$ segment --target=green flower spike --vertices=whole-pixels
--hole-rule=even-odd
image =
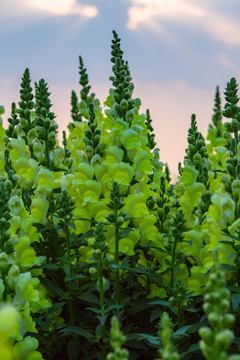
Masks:
[[[5,130],[6,136],[7,137],[4,137],[5,142],[7,143],[9,142],[9,138],[18,138],[16,126],[20,123],[19,122],[16,109],[16,104],[14,103],[12,103],[11,110],[11,116],[12,117],[8,118],[9,125],[8,129]]]
[[[134,115],[133,109],[139,101],[131,99],[134,86],[131,82],[132,78],[131,78],[129,70],[128,63],[122,59],[123,52],[120,47],[120,39],[115,31],[113,31],[114,38],[112,41],[112,56],[111,60],[114,64],[112,68],[114,75],[109,78],[112,81],[115,88],[112,93],[115,103],[113,107],[114,119],[118,117],[129,123],[131,123],[133,119]]]
[[[207,161],[208,157],[207,150],[204,139],[201,133],[198,131],[195,114],[193,114],[191,118],[191,126],[188,132],[188,148],[186,151],[187,155],[184,159],[184,164],[189,165],[195,167],[199,171],[198,182],[202,182],[208,188],[208,182]]]
[[[31,120],[31,113],[33,110],[34,106],[33,97],[34,97],[32,91],[30,73],[28,67],[24,72],[22,79],[20,94],[20,99],[22,100],[18,103],[19,107],[17,111],[18,115],[19,113],[21,127],[25,134],[23,137],[26,143],[27,144],[28,144],[27,135],[30,130],[34,127],[34,125]]]
[[[172,326],[173,326],[169,317],[168,313],[164,312],[161,318],[159,326],[159,330],[158,334],[160,339],[161,346],[163,346],[159,349],[159,353],[161,357],[161,358],[156,360],[178,360],[179,356],[177,352],[175,350],[174,352],[174,347],[172,341]]]
[[[35,93],[36,101],[35,107],[36,111],[36,115],[34,121],[36,126],[35,128],[37,132],[38,136],[38,140],[40,141],[39,145],[44,144],[44,159],[42,162],[50,171],[52,167],[52,161],[50,161],[50,151],[54,150],[57,140],[57,131],[58,125],[53,122],[55,117],[54,113],[50,111],[51,105],[52,106],[51,102],[49,98],[50,94],[48,90],[47,84],[44,79],[41,79],[38,84],[35,82],[36,94]]]
[[[225,96],[226,103],[224,107],[224,111],[222,113],[224,117],[232,119],[232,121],[223,123],[226,129],[223,135],[224,140],[227,148],[230,152],[232,157],[237,153],[237,145],[239,141],[239,137],[238,132],[240,128],[240,107],[238,107],[239,98],[237,94],[238,90],[238,84],[235,78],[232,78],[227,84],[226,91],[224,92]],[[233,139],[231,133],[235,134]]]
[[[78,100],[77,95],[75,91],[72,91],[71,96],[71,116],[74,122],[82,122],[82,117],[80,113]],[[72,125],[73,128],[74,126],[74,124],[70,124]]]
[[[81,56],[79,56],[79,74],[80,76],[79,83],[82,87],[82,90],[80,91],[81,99],[87,103],[87,105],[88,107],[90,103],[94,101],[95,95],[94,93],[90,94],[89,93],[91,86],[89,85],[89,81],[88,77],[87,70],[84,66],[83,60]]]
[[[7,241],[9,240],[10,236],[9,230],[10,228],[10,221],[11,216],[8,203],[10,196],[8,186],[9,184],[11,190],[11,184],[9,180],[1,179],[0,182],[0,248],[1,252],[6,252]]]
[[[221,108],[221,99],[220,95],[219,86],[217,86],[216,91],[215,100],[214,113],[212,117],[212,121],[216,128],[217,128],[217,132],[216,136],[219,137],[221,137],[223,132],[222,115]]]
[[[83,140],[86,146],[86,154],[88,158],[89,162],[90,162],[94,155],[97,154],[101,156],[102,156],[105,148],[106,148],[106,144],[104,143],[98,144],[100,143],[101,131],[100,129],[97,129],[97,124],[95,123],[95,119],[94,106],[91,102],[89,105],[89,110],[90,118],[88,122],[89,129],[88,129],[84,131],[85,137],[83,137]]]
[[[128,350],[124,349],[121,349],[122,345],[126,342],[126,338],[122,333],[120,330],[119,324],[118,320],[116,316],[111,317],[111,331],[110,329],[111,338],[110,343],[113,350],[113,352],[109,353],[107,356],[107,360],[128,360],[128,356],[129,354]]]
[[[227,351],[234,338],[234,333],[230,330],[234,323],[235,319],[234,315],[229,313],[228,311],[230,304],[230,292],[226,287],[225,273],[221,270],[218,258],[218,252],[216,248],[214,251],[214,264],[205,288],[204,303],[203,308],[208,317],[210,327],[202,327],[199,331],[199,335],[201,336],[200,347],[206,359],[207,360],[240,360],[240,355],[235,355],[228,357]]]
[[[12,168],[12,161],[10,158],[10,153],[9,149],[5,149],[4,154],[4,160],[5,164],[4,169],[6,171],[8,178],[9,182],[8,183],[8,189],[9,191],[16,186],[17,182],[18,182],[18,178],[15,174],[14,170]]]
[[[151,124],[152,122],[152,118],[151,120],[149,109],[147,109],[146,112],[146,117],[145,124],[147,125],[147,129],[149,130],[147,135],[148,139],[148,143],[147,145],[152,151],[156,145],[155,140],[154,142],[155,134],[153,132],[153,128]]]
[[[182,242],[185,236],[185,233],[188,229],[185,224],[186,222],[184,218],[184,214],[182,209],[179,209],[174,219],[172,226],[172,239],[168,241],[168,246],[167,244],[166,249],[171,256],[171,261],[169,265],[170,273],[170,287],[173,291],[175,279],[175,272],[177,268],[180,264],[184,263],[184,256],[183,252],[179,249],[177,245]]]
[[[119,212],[124,205],[123,200],[122,202],[123,195],[121,191],[120,190],[119,184],[115,181],[113,183],[113,187],[110,194],[110,202],[107,203],[107,206],[112,210],[106,217],[109,222],[114,225],[115,229],[115,264],[119,266],[119,244],[120,238],[121,232],[120,234],[120,229],[123,224],[125,220],[125,216],[126,216],[125,212]],[[117,268],[115,272],[115,279],[116,299],[118,305],[120,302],[120,294],[119,273],[119,269]]]

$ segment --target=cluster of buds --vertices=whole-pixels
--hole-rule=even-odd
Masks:
[[[8,190],[7,191],[8,187],[11,188],[11,184],[12,185],[10,181],[3,178],[1,178],[0,181],[0,234],[1,232],[0,241],[0,246],[1,252],[8,252],[7,246],[7,242],[9,239],[10,235],[9,231],[10,227],[10,221],[11,216],[8,203],[10,196],[10,194]]]
[[[161,358],[156,360],[179,360],[179,356],[178,354],[174,349],[174,347],[172,341],[172,324],[170,319],[168,313],[164,312],[161,318],[159,326],[159,330],[158,334],[160,339],[161,348],[159,349],[159,353],[161,357]]]
[[[15,187],[19,179],[12,168],[12,161],[10,158],[10,153],[9,149],[5,149],[4,154],[4,163],[5,161],[4,170],[6,171],[8,178],[8,180],[5,184],[6,187],[8,192],[12,191],[10,190]]]
[[[108,245],[106,241],[105,241],[107,237],[105,234],[104,226],[103,222],[98,222],[96,225],[94,232],[94,237],[95,239],[91,246],[93,248],[93,252],[92,252],[94,260],[98,263],[98,269],[92,266],[89,270],[90,275],[95,279],[99,279],[97,281],[98,288],[100,288],[100,281],[103,281],[103,287],[105,290],[107,282],[107,281],[105,277],[103,275],[103,269],[104,269],[110,266],[108,265],[113,262],[114,259],[112,255],[106,256],[105,255],[108,249]]]
[[[114,64],[112,68],[114,75],[110,77],[111,82],[112,81],[115,88],[112,93],[114,98],[115,103],[111,112],[113,119],[120,118],[129,123],[131,123],[133,119],[135,114],[135,110],[139,110],[138,109],[141,103],[140,99],[131,99],[134,88],[130,74],[129,70],[128,63],[122,59],[123,51],[121,50],[120,43],[121,39],[120,39],[115,31],[113,31],[114,38],[112,41],[112,56],[111,60]]]
[[[238,89],[238,85],[235,78],[233,78],[227,83],[227,87],[225,93],[225,97],[226,103],[224,107],[224,111],[221,113],[227,118],[232,118],[231,122],[225,122],[224,125],[226,130],[223,134],[224,142],[225,140],[226,148],[229,150],[232,157],[237,153],[237,146],[239,141],[239,137],[238,132],[240,128],[240,109],[237,105],[239,98],[237,95]],[[233,139],[231,133],[235,134]]]
[[[68,167],[70,169],[73,163],[73,159],[70,159],[71,155],[71,151],[67,148],[67,144],[66,133],[67,132],[63,131],[63,138],[64,154],[64,165]]]
[[[119,184],[115,181],[114,180],[112,189],[110,195],[110,199],[111,199],[107,204],[108,207],[112,210],[106,217],[106,218],[111,224],[115,224],[118,228],[120,228],[124,222],[127,215],[128,214],[124,211],[119,212],[124,205],[123,200],[122,202],[123,195],[120,189]]]
[[[230,304],[230,292],[226,287],[225,273],[221,270],[218,258],[218,253],[216,249],[214,252],[214,264],[210,274],[208,283],[206,284],[203,309],[207,315],[211,327],[203,327],[198,331],[202,339],[200,342],[200,347],[206,359],[211,360],[215,359],[222,360],[240,360],[240,356],[235,355],[228,357],[227,352],[226,353],[234,338],[233,331],[230,330],[234,323],[235,319],[234,315],[229,313],[228,312]]]
[[[170,212],[171,206],[169,203],[169,195],[170,195],[167,189],[166,188],[166,178],[163,176],[161,176],[160,181],[160,185],[159,198],[155,198],[151,196],[147,199],[147,203],[148,209],[152,211],[156,211],[157,215],[157,226],[160,232],[164,233],[168,233],[169,232],[171,223],[170,222]]]
[[[198,181],[203,183],[206,187],[208,184],[208,170],[209,164],[207,150],[204,139],[201,133],[198,131],[196,123],[196,117],[194,113],[191,118],[191,126],[188,132],[188,148],[186,151],[187,156],[185,156],[184,160],[184,164],[194,166],[199,172]]]
[[[89,90],[90,92],[91,87],[89,84],[88,73],[87,75],[87,70],[84,66],[83,60],[81,56],[79,56],[79,74],[80,76],[79,83],[82,87],[82,88],[81,92],[80,90],[81,100],[84,100],[87,104],[88,105],[93,102],[94,98],[95,98],[95,94],[93,93],[89,95]]]
[[[108,354],[107,356],[107,360],[127,360],[129,354],[128,350],[124,349],[121,348],[124,343],[126,342],[126,338],[122,333],[120,329],[118,320],[116,316],[111,317],[111,328],[110,332],[111,338],[110,343],[112,348],[114,352]]]
[[[149,109],[147,109],[146,112],[146,118],[145,122],[147,126],[148,131],[149,130],[147,135],[148,139],[148,143],[147,145],[152,151],[156,145],[155,140],[154,142],[155,134],[154,135],[153,131],[154,130],[151,124],[152,122],[152,118],[151,120]]]
[[[169,299],[169,301],[174,310],[174,311],[177,315],[178,319],[178,327],[181,328],[184,324],[184,311],[187,307],[188,306],[187,297],[187,291],[182,282],[181,279],[177,278],[175,282],[174,286],[172,290],[172,295]]]
[[[90,118],[88,122],[89,129],[88,129],[84,131],[85,137],[83,137],[83,140],[86,146],[86,154],[90,162],[91,160],[95,154],[102,156],[103,154],[104,149],[106,148],[106,144],[104,142],[99,145],[101,134],[101,130],[97,129],[97,125],[94,121],[95,119],[94,106],[91,102],[89,105],[89,110]]]
[[[3,138],[6,144],[9,142],[9,138],[16,138],[18,137],[17,130],[16,126],[19,124],[19,121],[16,109],[16,104],[14,103],[12,103],[11,110],[11,117],[8,118],[8,122],[9,124],[8,129],[5,130],[5,132],[7,136]]]
[[[23,137],[26,141],[27,140],[26,136],[33,126],[31,119],[31,113],[34,107],[33,95],[32,90],[33,90],[30,84],[31,82],[30,73],[28,67],[24,72],[22,79],[20,94],[20,99],[22,100],[18,103],[19,107],[17,111],[18,115],[19,113],[21,129],[23,130],[25,134]]]
[[[36,111],[36,114],[34,118],[34,123],[38,141],[35,140],[33,147],[34,153],[37,157],[37,153],[42,153],[43,157],[45,155],[46,160],[41,158],[41,162],[46,165],[50,169],[51,167],[49,153],[52,149],[53,150],[57,141],[57,131],[58,125],[54,123],[55,116],[53,112],[49,112],[52,105],[50,100],[49,95],[47,84],[44,79],[41,79],[38,84],[35,82],[36,94],[35,93],[36,101],[35,107]],[[43,143],[45,144],[44,154],[43,152]]]
[[[75,206],[74,200],[69,196],[66,190],[65,190],[63,191],[62,191],[56,201],[56,205],[55,210],[57,214],[60,218],[65,220],[65,222],[68,222],[72,220],[74,216],[73,215],[72,211],[74,210]]]

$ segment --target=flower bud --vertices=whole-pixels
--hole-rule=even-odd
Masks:
[[[229,330],[223,330],[223,331],[216,335],[215,342],[217,346],[220,350],[221,351],[226,351],[231,344],[234,338],[233,332]]]
[[[51,122],[50,124],[50,119],[47,117],[44,121],[44,127],[47,129],[49,129]]]
[[[121,110],[126,111],[127,111],[128,107],[128,101],[126,99],[122,99],[120,103],[120,106]]]
[[[235,179],[232,183],[231,188],[232,186],[232,191],[237,195],[239,195],[240,193],[240,181],[239,179]]]
[[[202,158],[200,154],[198,153],[196,153],[193,157],[193,161],[195,165],[197,165],[201,163],[202,162]]]
[[[5,269],[7,267],[8,263],[8,256],[5,252],[1,252],[0,255],[0,269]]]
[[[234,177],[235,175],[235,170],[232,164],[228,163],[226,166],[226,169],[230,175]]]
[[[120,227],[121,227],[121,226],[124,222],[124,218],[120,216],[119,216],[116,221],[117,226]]]
[[[213,343],[214,339],[214,334],[212,330],[210,328],[206,327],[202,327],[201,329],[200,327],[199,334],[204,341],[205,341],[207,345],[211,345]]]
[[[98,270],[96,268],[92,267],[89,269],[89,274],[94,277],[98,274]]]
[[[56,133],[53,131],[51,131],[48,136],[48,141],[54,143],[56,140]]]
[[[233,119],[231,122],[231,124],[233,132],[238,132],[239,128],[239,121],[238,123],[237,119]]]
[[[222,322],[222,326],[225,328],[231,328],[233,325],[235,321],[235,316],[232,314],[225,314],[224,316],[223,314]]]
[[[127,111],[126,116],[126,120],[129,124],[130,123],[132,122],[134,118],[134,114],[133,110],[128,110],[130,111]]]

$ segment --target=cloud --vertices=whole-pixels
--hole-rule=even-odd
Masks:
[[[206,0],[197,5],[196,1],[184,0],[128,0],[132,3],[128,10],[128,21],[126,25],[128,29],[135,31],[141,26],[145,26],[160,36],[164,36],[164,32],[169,37],[167,29],[162,29],[167,27],[166,20],[170,21],[174,20],[177,23],[184,23],[185,26],[189,26],[201,29],[214,38],[223,43],[233,46],[240,46],[240,25],[234,21],[231,17],[228,17],[224,14],[218,13],[217,5],[212,4],[210,0]],[[238,12],[240,7],[236,5]],[[160,23],[164,21],[164,26]]]
[[[91,18],[96,17],[98,13],[98,9],[96,6],[79,4],[76,0],[10,0],[6,3],[1,6],[1,2],[5,0],[0,0],[1,11],[4,16],[13,17],[11,16],[18,17],[24,15],[24,14],[38,16],[59,16],[74,15],[78,15],[82,16],[86,18]]]
[[[153,18],[158,17],[168,19],[179,17],[195,17],[199,18],[204,16],[204,10],[200,7],[194,4],[190,3],[186,0],[131,0],[133,5],[129,8],[128,13],[129,18],[128,20],[127,27],[131,30],[135,30],[141,24],[151,21]]]
[[[34,10],[41,11],[49,13],[53,15],[60,15],[60,16],[77,14],[81,15],[85,17],[94,17],[97,15],[98,11],[96,6],[91,6],[78,4],[75,0],[24,0],[23,3],[26,7],[32,8]]]

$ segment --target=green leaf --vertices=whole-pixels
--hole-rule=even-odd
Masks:
[[[93,339],[93,335],[87,331],[79,327],[67,327],[62,329],[61,328],[60,333],[62,333],[65,337],[65,335],[72,334],[76,334],[84,337],[89,340],[89,339]]]
[[[232,306],[234,311],[236,311],[236,310],[238,307],[240,303],[240,294],[234,294],[231,296],[232,302]]]
[[[127,266],[119,265],[115,264],[111,264],[111,268],[127,270],[127,271],[140,274],[144,274],[148,275],[148,272],[145,270],[139,267],[135,268],[130,268]]]
[[[86,302],[92,303],[95,304],[99,304],[99,298],[95,295],[91,293],[85,293],[80,296],[78,298]]]
[[[102,313],[101,312],[100,309],[96,308],[88,307],[86,309],[98,314]]]
[[[59,269],[60,267],[60,265],[51,263],[45,263],[47,264],[43,264],[41,265],[36,267],[36,268],[43,269],[50,269],[48,270],[55,269]]]
[[[99,323],[96,328],[95,335],[98,341],[101,337],[102,335],[102,327]]]
[[[67,223],[66,224],[66,225],[76,231],[76,227],[74,223],[69,222]]]
[[[145,340],[149,342],[150,344],[159,346],[160,344],[159,340],[158,339],[158,338],[148,334],[138,334],[139,338],[138,337],[138,341],[143,340]]]
[[[173,337],[184,336],[189,336],[187,333],[187,332],[192,326],[193,325],[189,325],[185,326],[179,329],[175,332],[174,331]]]
[[[81,349],[80,341],[78,337],[73,337],[75,338],[69,340],[67,348],[68,358],[70,360],[78,360]]]
[[[121,305],[119,305],[115,304],[117,305],[112,305],[108,306],[105,310],[106,313],[114,309],[120,309],[124,307]]]
[[[128,236],[131,231],[133,231],[133,229],[131,228],[127,229],[125,229],[120,231],[120,239],[122,239]]]
[[[53,314],[53,313],[61,307],[65,305],[66,303],[65,301],[63,302],[53,304],[53,306],[49,309],[48,314],[49,315]]]
[[[109,314],[105,314],[105,315],[96,316],[96,318],[98,318],[100,322],[101,326],[104,326],[106,320]]]
[[[49,280],[45,278],[42,278],[42,282],[43,284],[49,292],[51,294],[56,295],[63,299],[65,299],[67,296],[61,288],[57,286],[54,282]]]
[[[88,279],[88,277],[84,275],[78,274],[80,275],[76,275],[69,278],[64,281],[67,282],[79,279]]]
[[[225,270],[235,271],[236,270],[236,266],[235,265],[225,264],[221,264],[221,268]]]
[[[200,350],[199,344],[194,344],[192,345],[191,345],[189,349],[185,352],[180,355],[180,359],[182,360],[186,360],[188,357],[188,355],[192,354],[196,355],[194,354]]]
[[[142,248],[151,248],[159,251],[163,253],[169,253],[167,251],[162,248],[156,246],[150,245],[141,245]]]

